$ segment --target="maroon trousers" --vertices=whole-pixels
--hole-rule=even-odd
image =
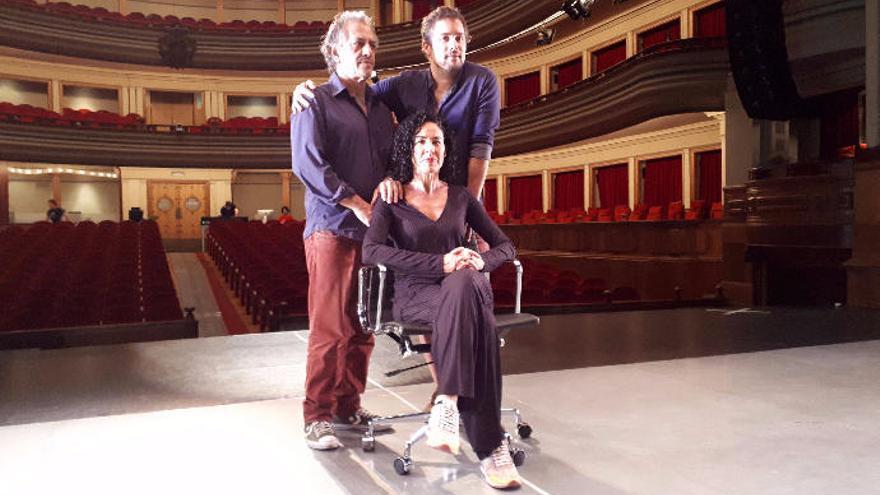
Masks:
[[[369,360],[374,344],[373,336],[362,332],[359,326],[356,310],[357,273],[361,263],[361,243],[326,231],[317,231],[305,240],[304,244],[309,280],[308,306],[309,320],[309,331],[305,392],[306,396],[303,405],[305,423],[320,420],[331,420],[333,414],[346,417],[356,412],[360,405],[360,396],[365,390]]]

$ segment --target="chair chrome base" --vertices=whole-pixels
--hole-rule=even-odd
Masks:
[[[375,418],[369,421],[367,430],[362,437],[362,448],[364,452],[371,452],[375,450],[375,434],[374,423],[395,424],[413,422],[421,422],[426,423],[410,436],[405,444],[403,454],[395,459],[393,464],[396,472],[400,475],[406,475],[411,471],[413,464],[411,452],[414,445],[423,440],[427,433],[427,423],[430,413],[424,412],[420,412]],[[532,432],[532,427],[522,419],[520,411],[515,408],[501,408],[501,416],[514,416],[516,423],[517,434],[522,439],[528,439]],[[525,462],[526,454],[522,449],[515,447],[512,436],[505,431],[505,438],[515,465],[520,466]]]

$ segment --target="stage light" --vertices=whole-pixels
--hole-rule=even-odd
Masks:
[[[549,45],[553,40],[555,36],[555,29],[549,28],[544,28],[537,31],[536,46],[542,46]]]
[[[569,17],[575,20],[588,18],[591,14],[591,9],[596,0],[565,0],[562,7],[562,11],[566,13]]]

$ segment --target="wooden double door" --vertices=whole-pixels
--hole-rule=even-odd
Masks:
[[[197,239],[201,237],[200,224],[201,217],[210,215],[210,185],[206,182],[169,182],[149,181],[148,186],[148,216],[156,220],[163,239]]]

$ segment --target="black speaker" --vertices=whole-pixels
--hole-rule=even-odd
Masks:
[[[726,18],[729,43],[729,59],[738,94],[749,117],[754,119],[787,120],[812,114],[810,107],[799,95],[790,69],[785,39],[784,21],[781,0],[727,0],[726,5],[727,13]]]
[[[128,218],[130,221],[139,222],[143,220],[144,215],[143,210],[139,207],[131,207],[128,213]]]

